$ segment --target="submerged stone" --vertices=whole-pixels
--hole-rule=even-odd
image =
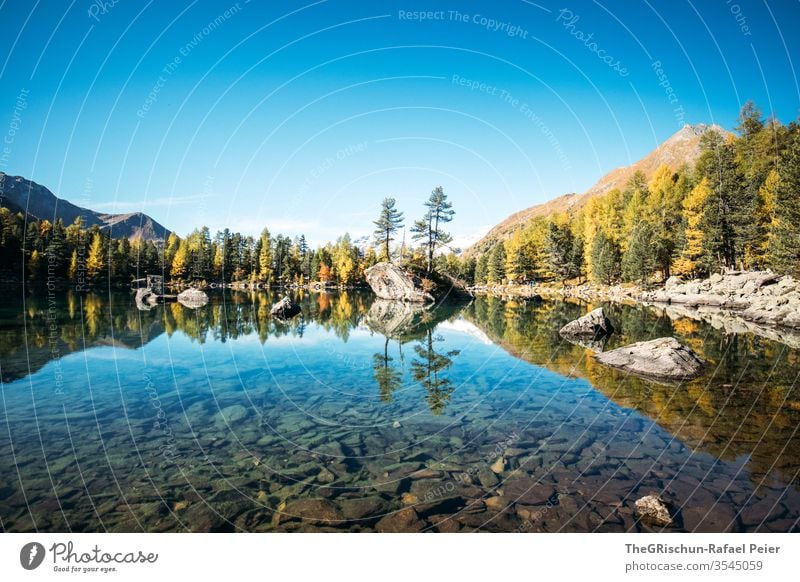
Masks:
[[[648,495],[635,501],[635,513],[641,520],[652,525],[664,527],[671,525],[673,521],[667,506],[657,495]]]

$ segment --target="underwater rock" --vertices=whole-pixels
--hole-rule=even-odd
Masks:
[[[367,282],[378,297],[382,299],[396,300],[414,302],[434,302],[434,297],[420,288],[418,281],[412,276],[395,265],[388,262],[380,262],[368,269],[364,272]]]
[[[278,521],[280,523],[295,519],[301,519],[310,523],[327,524],[344,520],[342,513],[334,503],[325,499],[301,499],[295,501],[289,502],[281,512]]]
[[[648,495],[635,501],[635,513],[641,520],[652,525],[661,526],[667,526],[672,525],[673,521],[668,508],[664,502],[656,495]]]
[[[497,474],[501,473],[505,470],[506,464],[505,460],[503,456],[499,456],[495,462],[490,466],[491,471]]]
[[[628,345],[611,351],[594,355],[595,359],[601,364],[620,369],[642,377],[659,380],[676,381],[691,379],[701,375],[705,367],[705,362],[689,348],[679,343],[675,338],[667,337]]]
[[[425,522],[420,519],[416,511],[411,507],[408,507],[387,515],[376,523],[375,530],[381,533],[410,533],[422,531],[425,526]]]
[[[222,409],[215,415],[214,419],[217,426],[222,426],[229,425],[245,418],[248,414],[247,408],[241,405],[233,405]]]
[[[208,303],[209,299],[206,293],[199,289],[193,288],[188,288],[177,295],[177,301],[187,308],[196,309],[204,306]]]
[[[270,311],[270,315],[283,319],[288,319],[295,316],[301,312],[301,308],[296,304],[287,296],[285,297],[273,305]]]
[[[539,482],[532,478],[519,478],[517,479],[509,479],[504,482],[502,487],[504,496],[510,501],[530,506],[546,505],[555,492],[553,484]]]
[[[385,503],[381,497],[375,496],[352,499],[339,499],[339,506],[344,517],[349,520],[363,519],[369,516],[375,516],[381,513],[384,507]]]

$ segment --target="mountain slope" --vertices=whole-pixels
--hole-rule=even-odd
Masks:
[[[72,224],[78,217],[82,217],[85,227],[97,225],[103,230],[109,230],[113,238],[140,238],[146,240],[165,240],[171,232],[149,216],[140,212],[124,214],[106,214],[80,207],[64,199],[58,198],[46,187],[19,176],[10,176],[0,172],[0,200],[3,206],[15,212],[25,213],[37,219],[46,219],[53,222],[60,217],[65,225]]]
[[[661,164],[665,164],[673,170],[677,170],[684,164],[692,166],[701,153],[700,140],[703,134],[711,130],[727,135],[727,131],[717,125],[696,124],[698,125],[686,125],[642,159],[631,165],[617,168],[606,174],[583,194],[565,194],[547,202],[530,207],[513,214],[495,226],[480,240],[467,250],[467,254],[479,254],[486,251],[498,241],[508,239],[513,232],[535,218],[548,216],[555,213],[579,210],[591,198],[605,194],[615,189],[623,189],[636,172],[642,172],[649,179]]]

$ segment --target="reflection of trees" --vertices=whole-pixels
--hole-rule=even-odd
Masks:
[[[402,376],[402,372],[394,367],[391,363],[395,360],[389,354],[389,344],[390,340],[387,336],[385,340],[383,353],[377,353],[373,355],[373,365],[374,377],[379,387],[381,400],[385,402],[391,402],[393,393],[401,385]]]
[[[355,293],[325,294],[314,295],[300,291],[292,299],[302,306],[304,316],[285,322],[275,320],[268,312],[279,296],[271,291],[228,292],[212,296],[212,301],[202,309],[190,310],[177,303],[158,305],[149,311],[138,311],[129,292],[112,292],[106,295],[92,293],[80,294],[68,291],[53,298],[41,293],[25,297],[10,297],[2,305],[0,315],[4,328],[0,333],[0,359],[3,365],[3,380],[10,381],[36,371],[49,361],[78,350],[99,345],[112,345],[134,349],[165,332],[170,336],[178,332],[202,344],[210,338],[222,342],[254,334],[264,343],[271,337],[293,336],[301,338],[311,320],[346,341],[351,329],[359,325],[369,307],[370,296]]]
[[[749,334],[730,334],[709,325],[686,319],[671,320],[660,311],[640,306],[602,304],[616,329],[606,349],[663,336],[674,336],[712,363],[713,375],[699,378],[679,387],[656,384],[601,366],[581,347],[570,344],[558,336],[558,331],[564,324],[599,306],[562,301],[545,302],[537,304],[480,297],[461,314],[512,355],[567,376],[583,376],[600,392],[622,407],[635,409],[650,418],[690,447],[729,460],[746,457],[748,469],[756,481],[777,470],[787,476],[796,473],[800,446],[794,431],[800,421],[800,387],[796,382],[800,352],[783,344]]]
[[[412,359],[411,370],[413,379],[421,384],[428,393],[426,400],[431,411],[436,415],[441,414],[451,397],[454,387],[450,379],[440,375],[453,364],[452,358],[461,352],[457,350],[453,350],[443,354],[435,351],[434,342],[444,341],[443,337],[433,335],[433,329],[428,329],[424,338],[413,348],[419,359]]]

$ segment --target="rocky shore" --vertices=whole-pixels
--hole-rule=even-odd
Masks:
[[[661,289],[645,290],[635,285],[622,285],[608,286],[587,283],[580,285],[542,284],[531,286],[486,286],[473,288],[473,292],[508,297],[535,298],[539,297],[570,298],[588,302],[604,301],[629,304],[640,303],[661,310],[672,319],[689,318],[706,322],[729,333],[751,333],[800,348],[800,282],[789,276],[783,276],[767,271],[731,271],[724,274],[715,274],[707,279],[683,281],[677,277],[670,277]]]

